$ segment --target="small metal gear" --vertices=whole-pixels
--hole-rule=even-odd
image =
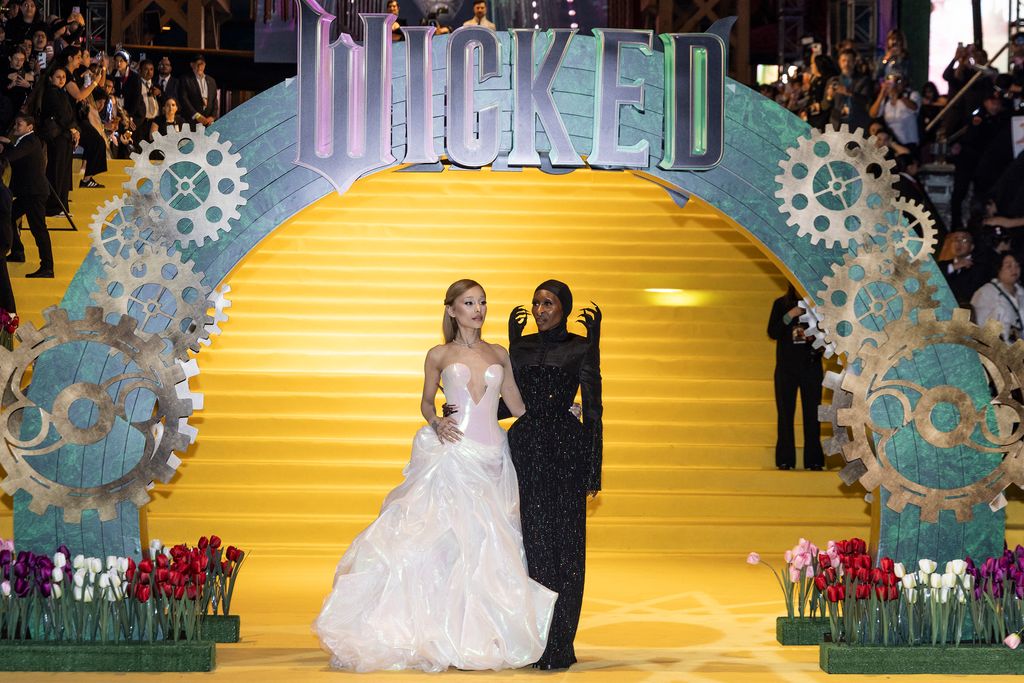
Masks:
[[[849,407],[852,403],[852,394],[841,387],[846,374],[845,368],[842,373],[827,371],[823,381],[823,387],[832,391],[831,403],[819,405],[818,416],[819,422],[830,424],[833,436],[822,443],[824,452],[828,455],[834,455],[841,454],[845,445],[850,442],[848,429],[838,423],[838,411]],[[847,485],[852,484],[856,477],[851,481],[846,481]]]
[[[181,364],[162,356],[159,339],[138,335],[135,320],[125,315],[115,325],[104,321],[102,308],[88,307],[82,320],[71,320],[65,310],[53,306],[42,312],[47,323],[39,329],[26,322],[16,332],[21,344],[13,351],[0,350],[0,379],[3,383],[0,425],[7,447],[0,448],[0,464],[7,475],[0,487],[11,496],[20,489],[31,495],[30,510],[41,515],[51,506],[63,508],[64,521],[79,524],[83,510],[97,510],[102,522],[116,518],[118,504],[129,500],[141,507],[151,500],[147,492],[155,479],[169,483],[181,461],[174,453],[185,451],[194,435],[187,422],[195,406],[196,397],[188,388],[188,374]],[[125,402],[139,391],[152,393],[155,405],[143,418],[129,423],[129,427],[143,435],[145,442],[140,459],[129,471],[99,485],[87,487],[68,486],[46,478],[30,464],[33,458],[55,452],[65,445],[91,445],[108,437],[116,419],[130,420]],[[43,354],[64,345],[84,342],[104,345],[124,360],[125,370],[98,383],[76,382],[59,391],[49,408],[34,403],[23,391],[36,360]],[[73,407],[85,401],[97,417],[85,428],[72,419]],[[34,436],[25,435],[22,428],[26,413],[38,415],[39,426]],[[52,442],[54,432],[59,438]]]
[[[862,244],[855,255],[849,253],[842,264],[832,264],[832,275],[823,277],[822,303],[817,310],[826,341],[834,344],[838,352],[845,354],[851,359],[857,356],[866,342],[876,346],[886,339],[886,330],[894,321],[911,319],[912,311],[938,308],[939,302],[933,298],[938,288],[928,283],[928,276],[903,254],[884,251],[870,244]]]
[[[869,492],[880,486],[889,491],[888,507],[900,513],[909,504],[918,505],[922,522],[936,522],[942,509],[953,510],[959,522],[971,519],[974,505],[987,502],[993,510],[1005,506],[1004,490],[1012,484],[1024,485],[1024,407],[1017,397],[1024,383],[1024,341],[1009,345],[1000,340],[998,323],[980,327],[970,322],[968,310],[954,308],[952,320],[938,321],[933,310],[921,310],[917,324],[904,322],[895,325],[890,337],[876,350],[865,356],[861,375],[843,373],[841,403],[832,411],[819,410],[819,417],[832,419],[840,426],[851,430],[838,444],[847,463],[840,476],[848,483],[858,479]],[[938,448],[968,447],[986,454],[1002,454],[1001,462],[987,475],[970,484],[952,488],[934,488],[915,482],[899,471],[890,460],[886,451],[895,433],[912,426],[926,442]],[[900,362],[912,360],[915,353],[935,344],[963,346],[977,354],[996,389],[996,396],[985,406],[977,407],[963,389],[950,385],[923,387],[889,374]],[[884,416],[900,415],[892,425],[880,426],[872,419],[872,405],[878,400],[889,400]],[[933,423],[935,409],[947,405],[956,416],[953,429],[939,428]],[[973,435],[980,434],[984,442],[977,441]],[[992,421],[998,426],[995,432],[991,428]]]
[[[207,333],[205,337],[199,340],[202,345],[209,346],[213,336],[222,334],[222,330],[220,324],[228,321],[229,317],[225,310],[231,307],[231,301],[227,296],[231,289],[230,285],[225,284],[214,290],[210,297],[211,307],[214,313],[212,322],[208,323],[205,327]]]
[[[936,222],[924,205],[907,198],[900,197],[894,200],[885,215],[885,221],[876,226],[876,236],[884,238],[892,250],[903,254],[914,261],[922,261],[929,258],[935,251],[937,244]]]
[[[787,224],[796,228],[800,236],[809,236],[812,244],[823,243],[825,247],[848,246],[861,240],[866,231],[879,222],[871,217],[880,214],[896,196],[893,188],[897,178],[892,172],[895,162],[886,158],[884,150],[873,136],[866,138],[858,133],[852,133],[845,123],[839,129],[813,133],[809,138],[801,138],[795,148],[790,148],[787,159],[782,161],[777,179],[780,186],[774,195],[781,201],[780,212],[788,215]]]
[[[798,319],[807,326],[805,336],[812,339],[812,347],[822,351],[826,359],[831,358],[837,353],[835,345],[833,343],[826,341],[824,330],[818,310],[813,304],[806,299],[803,299],[801,305],[805,312]]]
[[[145,245],[158,243],[153,222],[141,208],[135,205],[137,195],[127,193],[113,198],[104,203],[93,217],[90,227],[93,246],[102,261],[106,264],[113,264],[119,259],[125,259],[140,252]]]
[[[132,156],[135,163],[129,170],[130,179],[124,187],[139,194],[136,205],[159,213],[161,220],[156,222],[159,239],[169,243],[180,242],[184,248],[190,245],[201,246],[208,240],[218,240],[219,230],[230,231],[230,221],[240,219],[239,209],[247,202],[242,194],[249,186],[242,178],[246,171],[240,164],[241,154],[230,152],[230,144],[221,141],[218,133],[197,124],[195,132],[186,128],[179,132],[171,130],[165,135],[154,135],[152,142],[145,141],[140,144],[140,152]]]
[[[202,282],[204,275],[193,271],[191,262],[182,262],[179,254],[164,247],[154,247],[147,245],[135,257],[118,261],[107,267],[104,277],[97,278],[98,289],[91,293],[92,300],[108,314],[129,315],[139,321],[139,333],[157,335],[169,342],[175,357],[187,361],[189,349],[198,353],[201,342],[209,337],[211,326],[216,322],[213,316],[208,315],[208,310],[215,307],[215,298]]]

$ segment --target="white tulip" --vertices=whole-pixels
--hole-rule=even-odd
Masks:
[[[89,603],[93,601],[94,591],[92,586],[85,586],[83,589],[84,598],[83,601]]]
[[[969,574],[965,574],[962,578],[963,585],[964,589],[970,591],[974,586],[974,576]]]
[[[129,566],[128,557],[119,557],[117,561],[117,571],[120,575],[124,575],[127,571]]]
[[[917,576],[915,573],[910,573],[902,577],[901,581],[905,589],[909,590],[914,589],[918,585]]]
[[[0,593],[5,597],[9,597],[11,594],[11,585],[9,581],[3,581],[0,585]]]
[[[917,574],[919,584],[927,586],[929,583],[929,574],[920,570]]]
[[[55,566],[51,573],[51,578],[54,583],[58,583],[62,582],[64,577],[64,573],[62,569]]]
[[[918,592],[915,590],[907,590],[906,592],[907,600],[911,603],[916,603],[918,599]]]
[[[958,576],[962,576],[966,573],[967,563],[963,560],[958,559],[946,563],[946,573],[952,573]]]
[[[901,579],[906,575],[906,571],[904,565],[901,563],[895,563],[893,571],[896,576]]]
[[[109,578],[109,582],[112,587],[118,588],[122,585],[122,581],[120,576],[114,571],[111,571],[106,574]]]
[[[85,566],[85,559],[84,555],[80,554],[74,557],[72,561],[72,567],[77,570]]]
[[[941,586],[944,588],[952,588],[956,586],[957,582],[957,576],[952,573],[945,573],[941,575]]]
[[[950,590],[949,588],[943,587],[938,593],[938,599],[941,604],[945,604],[949,601]]]
[[[86,572],[84,569],[78,569],[73,576],[73,581],[76,587],[80,588],[84,585]]]
[[[105,573],[99,575],[99,586],[104,589],[109,588],[110,584],[110,577]]]
[[[62,568],[67,565],[67,560],[66,556],[62,553],[59,552],[54,555],[53,560],[55,567]]]
[[[919,559],[919,569],[925,574],[931,574],[936,570],[937,566],[937,562],[929,559]]]
[[[89,571],[93,574],[98,574],[103,571],[103,565],[102,561],[98,558],[88,558],[88,563]]]
[[[76,601],[82,601],[83,597],[83,587],[75,585],[73,589],[73,596]]]
[[[60,584],[52,584],[52,597],[55,599],[61,599],[63,595],[63,590]]]
[[[929,587],[936,589],[942,587],[943,583],[942,579],[942,575],[936,574],[934,573],[929,575]]]
[[[107,569],[115,567],[117,563],[117,557],[112,555],[105,558],[105,565]]]
[[[173,550],[169,547],[164,547],[163,550],[163,554],[169,559],[171,559],[172,555],[171,550]]]

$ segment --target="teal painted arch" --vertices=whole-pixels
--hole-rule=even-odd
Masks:
[[[843,249],[823,249],[787,225],[775,196],[780,162],[800,137],[810,135],[808,126],[787,111],[737,82],[726,80],[726,145],[722,163],[711,171],[669,172],[657,167],[662,151],[663,52],[647,58],[635,49],[622,52],[623,73],[645,79],[646,109],[623,108],[620,144],[648,140],[652,159],[645,172],[682,192],[698,196],[738,223],[750,237],[775,256],[807,292],[819,292],[823,279],[844,256]],[[289,79],[230,112],[213,126],[240,156],[248,184],[247,201],[231,230],[187,253],[210,287],[222,281],[259,243],[288,218],[335,190],[328,181],[308,169],[295,165],[297,136],[297,82]],[[915,506],[899,514],[883,507],[879,553],[909,562],[925,556],[944,560],[969,554],[982,557],[1002,551],[1005,515],[977,505],[972,522],[959,524],[945,511],[937,524],[921,524]],[[16,535],[20,546],[48,549],[60,541],[93,554],[138,554],[139,518],[130,502],[122,505],[118,520],[102,523],[86,512],[81,525],[65,525],[56,509],[40,517],[26,510],[26,493],[16,495]],[[578,152],[586,156],[593,122],[595,43],[589,36],[576,37],[552,90]],[[994,461],[967,450],[938,457],[935,449],[918,438],[898,444],[903,458],[923,480],[947,487],[969,483],[992,469]],[[979,364],[950,349],[936,348],[925,357],[903,365],[900,371],[926,387],[947,382],[971,389],[973,396],[988,398],[986,380]],[[69,371],[80,381],[94,381],[108,371],[100,357],[62,355],[40,360],[31,396],[42,401]],[[502,34],[503,76],[483,84],[476,96],[479,104],[501,101],[502,150],[511,148],[511,101],[506,90],[509,86],[509,40]],[[104,268],[95,252],[90,252],[67,290],[62,305],[74,317],[82,316]],[[393,58],[393,146],[396,159],[404,157],[405,95],[405,44],[398,43]],[[433,40],[435,149],[443,154],[443,101],[446,36]],[[924,266],[941,304],[940,317],[948,317],[955,303],[936,266],[930,261]],[[547,141],[541,128],[538,132],[538,147],[545,150]]]

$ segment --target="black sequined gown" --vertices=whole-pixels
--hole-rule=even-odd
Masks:
[[[599,346],[562,328],[522,337],[510,344],[510,353],[514,374],[527,410],[508,431],[512,457],[519,480],[523,537],[530,577],[559,594],[545,651],[538,665],[563,669],[576,661],[573,642],[579,621],[584,584],[587,493],[601,490],[602,412]],[[579,388],[582,394],[583,424],[569,412]]]

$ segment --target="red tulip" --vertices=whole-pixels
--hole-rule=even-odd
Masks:
[[[831,603],[839,602],[845,599],[845,588],[841,585],[827,586],[826,593],[827,598]]]
[[[856,593],[855,595],[856,599],[868,599],[871,594],[871,586],[864,584],[858,584],[856,587]]]
[[[159,568],[167,568],[169,565],[169,560],[166,555],[161,554],[156,557],[156,566]]]
[[[823,573],[829,583],[835,583],[837,578],[837,574],[834,568],[830,567],[825,569]]]
[[[887,600],[892,601],[898,599],[900,594],[898,587],[894,585],[889,585],[891,586],[887,586]]]
[[[880,568],[877,567],[871,570],[871,579],[870,579],[873,584],[878,584],[884,582],[885,572]]]
[[[161,589],[166,597],[169,598],[173,596],[174,590],[174,586],[168,583],[166,583],[161,585]]]
[[[221,570],[225,577],[230,577],[233,571],[233,567],[231,563],[227,561],[221,561]],[[817,586],[818,584],[818,580],[821,579],[821,585],[818,585],[819,590],[823,590],[824,585],[824,577],[820,575],[815,578],[815,582]]]
[[[188,585],[186,589],[188,599],[192,600],[196,600],[198,595],[198,591],[194,585]]]
[[[819,592],[825,590],[828,584],[825,575],[819,574],[814,579],[815,586]],[[226,576],[231,576],[231,566],[226,562],[222,563],[222,567]]]
[[[150,559],[146,559],[141,561],[138,565],[140,571],[148,574],[152,573],[153,567],[153,563]]]
[[[151,591],[149,584],[145,583],[141,583],[136,586],[135,595],[138,601],[143,603],[149,600]]]
[[[210,536],[210,547],[215,550],[219,548],[222,542],[220,538],[215,535]]]
[[[858,568],[855,573],[855,578],[857,582],[865,583],[870,580],[870,571],[866,568]]]
[[[131,559],[129,558],[130,565],[126,571],[126,578],[130,581],[135,577],[136,568],[132,562],[131,564]]]
[[[189,573],[193,574],[197,574],[202,571],[199,560],[193,560],[190,565],[189,569]]]
[[[862,554],[867,552],[867,548],[866,543],[863,539],[855,538],[850,540],[855,553]]]
[[[170,573],[169,569],[161,568],[156,570],[156,578],[158,583],[166,583],[169,579]]]
[[[204,585],[207,578],[207,576],[206,572],[201,572],[197,574],[197,583],[200,585]]]
[[[894,560],[888,557],[884,557],[879,560],[879,565],[886,573],[893,572],[894,568]]]
[[[237,562],[240,558],[242,554],[240,550],[233,546],[229,546],[226,551],[226,555],[227,559],[233,562]]]
[[[886,586],[891,587],[897,586],[900,580],[894,573],[886,574],[884,582]]]
[[[174,588],[174,598],[178,600],[183,598],[185,594],[185,586],[179,585]]]
[[[209,544],[209,540],[204,536],[199,539],[198,546],[200,549],[205,550]]]

